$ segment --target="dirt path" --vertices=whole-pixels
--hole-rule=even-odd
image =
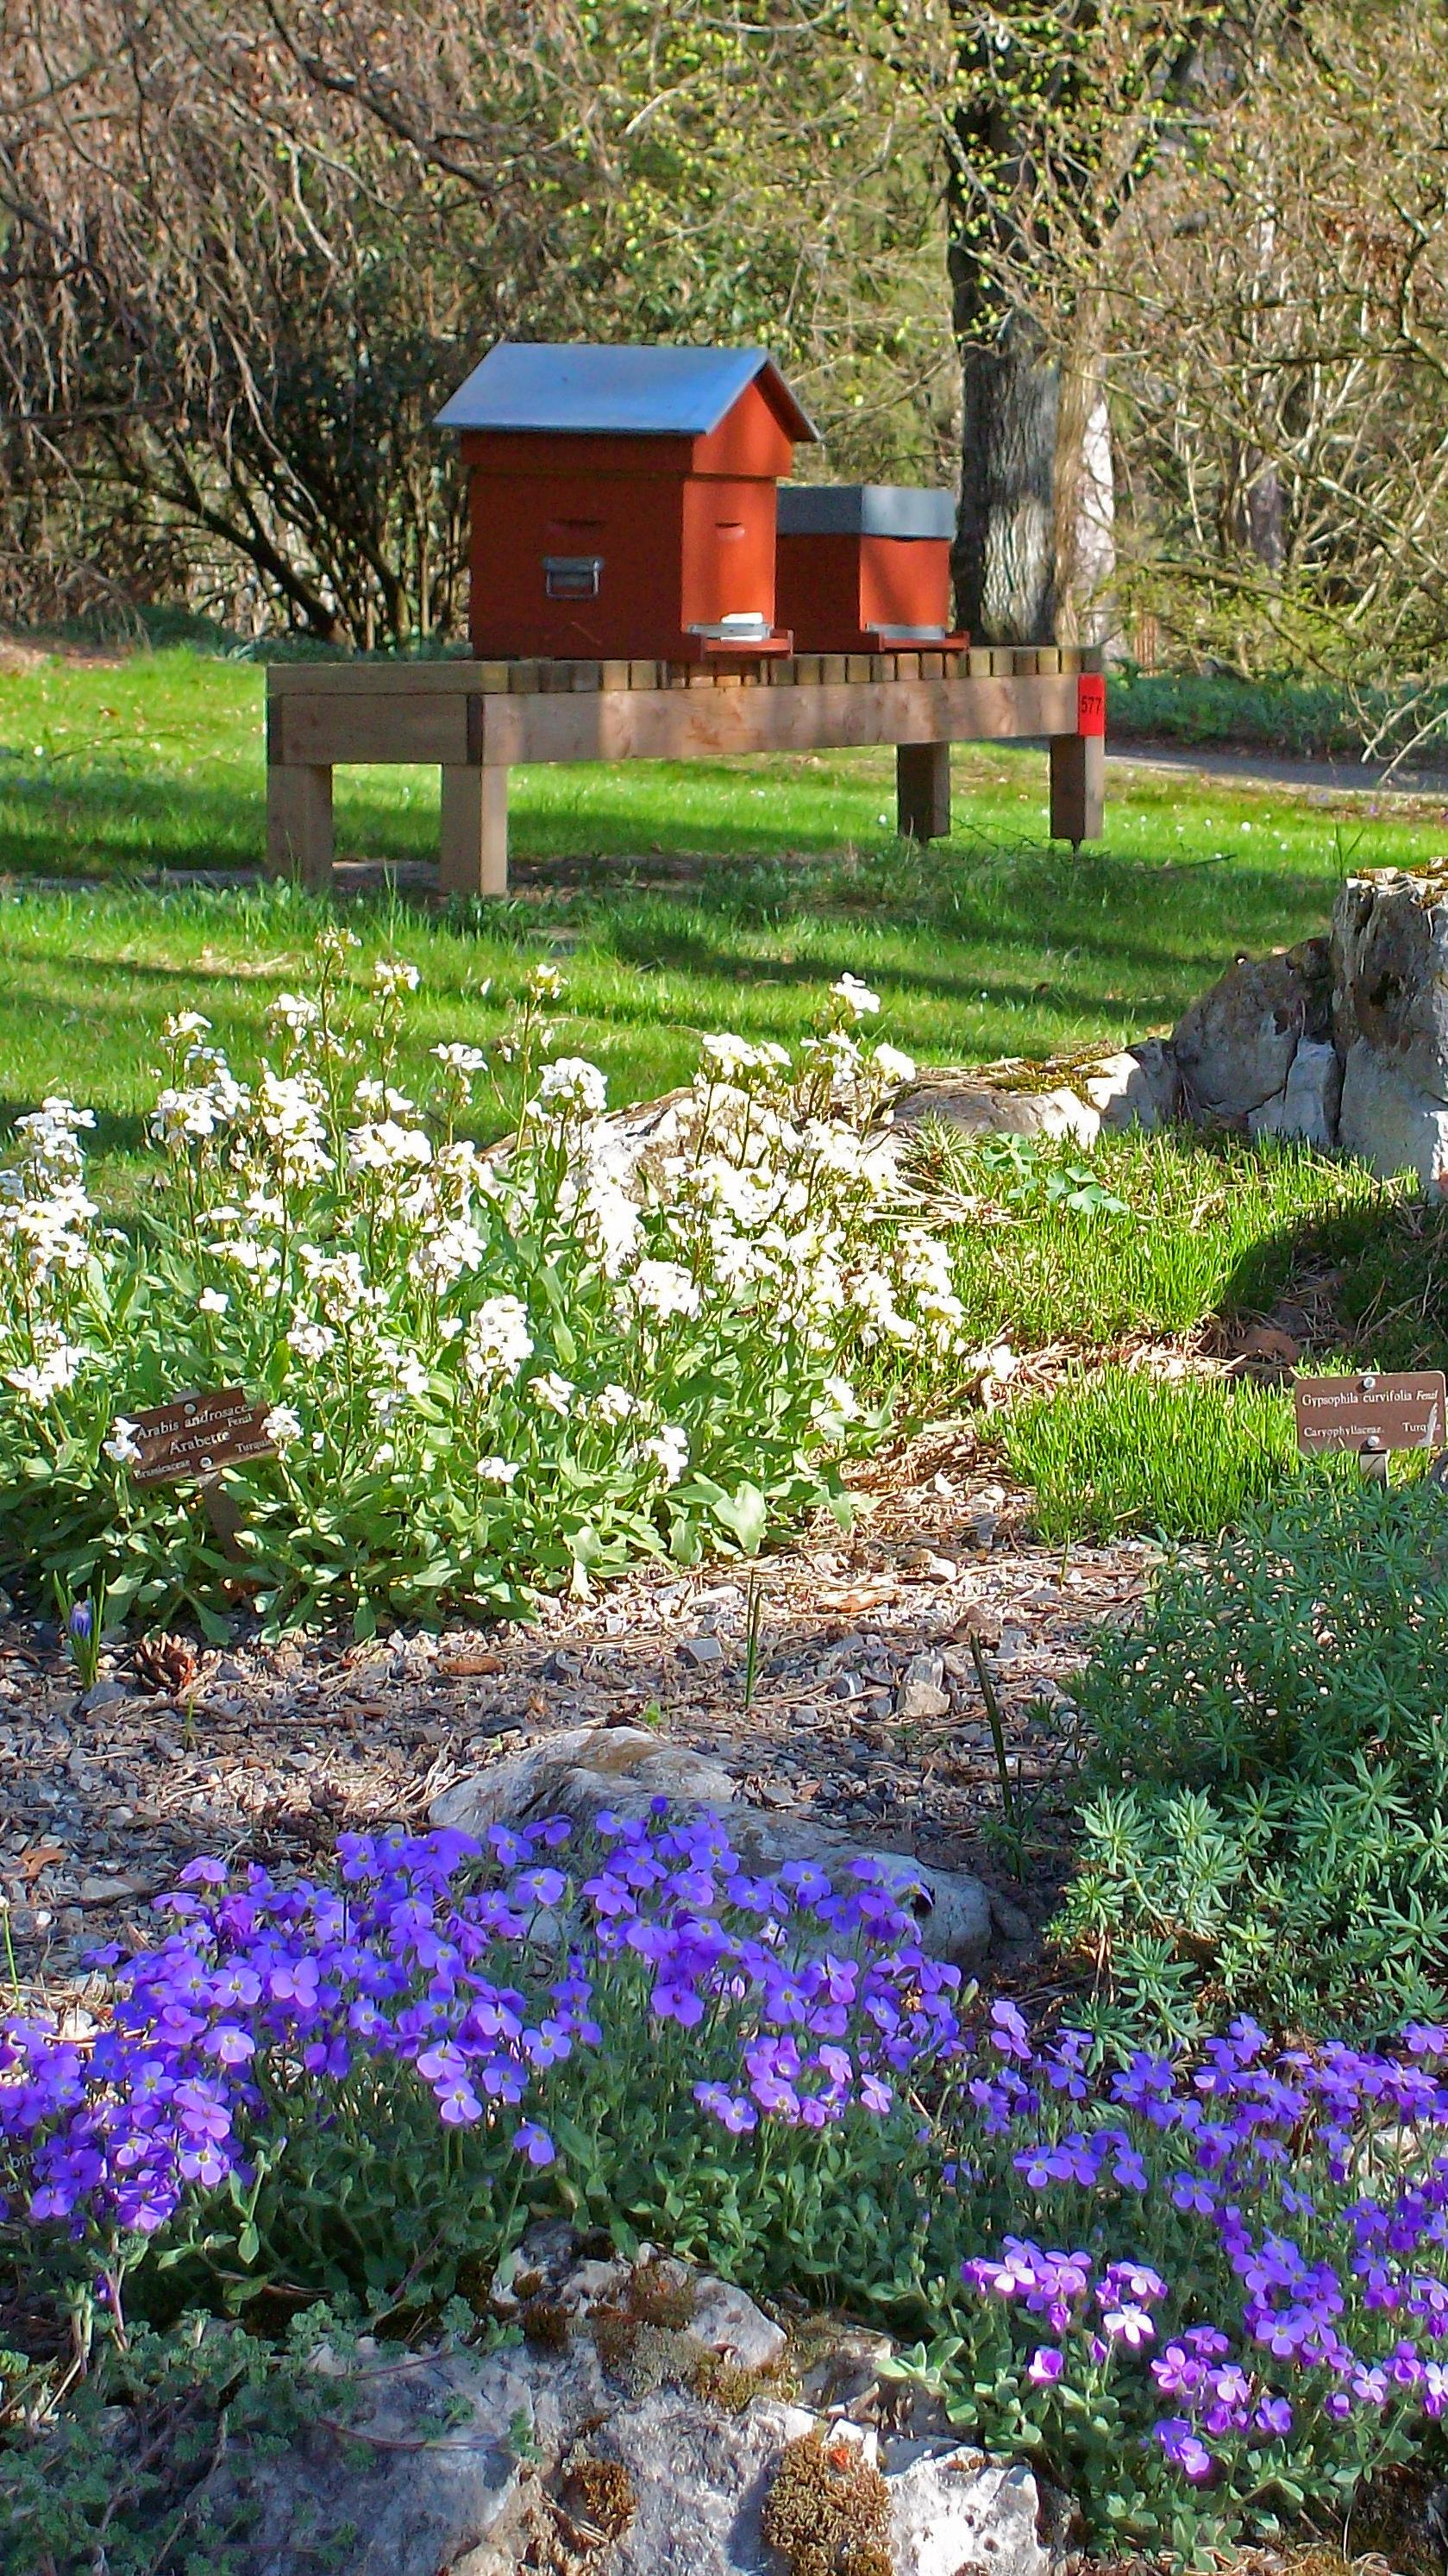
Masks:
[[[284,1874],[318,1865],[343,1829],[420,1823],[443,1787],[528,1738],[583,1722],[644,1724],[720,1758],[755,1804],[798,1809],[935,1864],[974,1867],[1041,1921],[1050,1909],[1068,1855],[1080,1745],[1069,1685],[1097,1623],[1133,1617],[1157,1551],[1139,1542],[1049,1552],[1017,1538],[1018,1509],[978,1466],[969,1429],[959,1425],[872,1470],[855,1533],[844,1540],[832,1522],[757,1567],[760,1625],[756,1693],[745,1706],[747,1577],[743,1570],[648,1568],[585,1604],[547,1601],[535,1626],[402,1634],[356,1647],[337,1637],[267,1646],[245,1641],[204,1659],[191,1699],[141,1693],[127,1654],[115,1658],[89,1708],[82,1707],[54,1636],[12,1616],[0,1623],[0,1875],[22,1977],[73,1981],[88,1947],[145,1918],[147,1901],[199,1850],[259,1860]],[[1032,1806],[1033,1863],[1024,1887],[990,1836],[1000,1805],[994,1749],[968,1642],[975,1631],[999,1695],[1018,1794]],[[912,1656],[940,1652],[946,1709],[930,1723],[899,1716],[900,1687]]]

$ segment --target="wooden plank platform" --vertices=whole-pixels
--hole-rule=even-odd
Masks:
[[[268,866],[325,888],[332,868],[331,771],[346,763],[434,763],[442,771],[441,882],[449,893],[499,896],[507,891],[507,772],[514,765],[636,759],[673,760],[886,745],[896,747],[899,832],[918,841],[944,836],[950,829],[949,748],[952,742],[1045,739],[1050,751],[1052,835],[1077,844],[1101,836],[1104,770],[1102,660],[1096,652],[1048,646],[957,648],[883,655],[797,656],[727,668],[703,663],[440,660],[414,663],[320,662],[268,666]]]

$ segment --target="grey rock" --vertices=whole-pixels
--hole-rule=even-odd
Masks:
[[[1303,1141],[1319,1152],[1330,1151],[1336,1144],[1344,1073],[1334,1044],[1305,1038],[1298,1042],[1283,1091],[1247,1115],[1248,1132],[1256,1137],[1270,1134]]]
[[[772,2400],[754,2400],[744,2414],[722,2417],[682,2391],[662,2389],[615,2414],[588,2445],[596,2457],[619,2461],[629,2474],[637,2504],[634,2522],[615,2546],[609,2576],[759,2576],[772,2562],[761,2532],[763,2508],[787,2442],[811,2431],[815,2419],[802,2409]]]
[[[971,1136],[1013,1135],[1072,1140],[1087,1147],[1095,1143],[1102,1126],[1101,1113],[1067,1084],[1051,1084],[1048,1067],[1011,1066],[1011,1082],[992,1082],[988,1074],[959,1068],[921,1074],[895,1101],[892,1114],[896,1131],[907,1131],[928,1118],[940,1120]]]
[[[1080,1085],[1088,1103],[1097,1111],[1103,1130],[1116,1132],[1134,1129],[1153,1132],[1171,1123],[1181,1110],[1182,1078],[1169,1042],[1148,1038],[1104,1060],[1085,1074]]]
[[[519,1823],[561,1813],[587,1829],[603,1807],[627,1815],[646,1815],[653,1796],[665,1795],[682,1814],[723,1813],[732,1845],[747,1871],[768,1875],[790,1862],[810,1862],[838,1876],[867,1858],[895,1885],[916,1920],[923,1948],[972,1973],[988,1955],[992,1929],[989,1895],[981,1881],[965,1872],[937,1868],[896,1852],[884,1852],[804,1816],[766,1812],[736,1800],[734,1779],[720,1765],[684,1746],[669,1745],[642,1728],[575,1728],[564,1730],[461,1780],[435,1800],[428,1813],[433,1824],[480,1836],[494,1822]]]
[[[950,1708],[950,1696],[942,1686],[944,1666],[943,1655],[936,1651],[922,1651],[912,1657],[906,1667],[896,1699],[896,1713],[902,1720],[923,1721],[942,1718]]]
[[[1249,1113],[1284,1091],[1300,1039],[1326,1040],[1331,1034],[1330,963],[1327,939],[1312,939],[1285,953],[1257,960],[1240,958],[1209,991],[1190,1005],[1173,1034],[1170,1047],[1181,1077],[1187,1113],[1201,1123],[1243,1126]]]
[[[87,1714],[128,1701],[132,1695],[124,1686],[113,1678],[102,1677],[80,1696],[79,1707]]]
[[[787,2334],[740,2289],[708,2274],[699,2279],[688,2330],[715,2351],[752,2370],[766,2370],[782,2358],[787,2348]]]
[[[1349,1047],[1344,1070],[1338,1139],[1342,1149],[1361,1158],[1382,1179],[1407,1171],[1414,1173],[1427,1196],[1448,1197],[1448,1105],[1414,1085],[1361,1038]]]
[[[350,2576],[433,2576],[485,2540],[518,2510],[534,2471],[515,2454],[524,2426],[532,2437],[537,2423],[533,2388],[512,2354],[484,2361],[463,2353],[422,2363],[386,2364],[335,2378],[336,2400],[293,2448],[274,2456],[234,2447],[214,2494],[220,2527],[245,2508],[256,2517],[242,2539],[231,2544],[243,2576],[293,2576],[303,2541],[314,2549],[352,2534],[344,2562]]]
[[[723,1659],[724,1650],[718,1635],[702,1634],[681,1642],[680,1651],[688,1661],[699,1667],[718,1665]]]
[[[1442,876],[1415,876],[1384,869],[1347,879],[1336,900],[1331,931],[1335,1033],[1344,1058],[1363,1044],[1409,1089],[1448,1103],[1448,886]]]
[[[898,2576],[965,2576],[965,2572],[988,2567],[992,2576],[1049,2576],[1053,2555],[1039,2538],[1039,2499],[1035,2479],[1026,2467],[990,2460],[980,2453],[957,2448],[943,2453],[926,2451],[892,2474],[889,2453],[883,2468],[891,2498],[890,2544]]]

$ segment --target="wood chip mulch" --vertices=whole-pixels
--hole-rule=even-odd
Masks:
[[[1051,1550],[1024,1541],[1022,1502],[984,1472],[968,1423],[943,1429],[863,1472],[860,1517],[848,1539],[829,1521],[757,1564],[758,1640],[754,1698],[745,1706],[749,1569],[647,1567],[584,1603],[546,1599],[534,1624],[401,1633],[359,1645],[338,1634],[199,1653],[190,1688],[167,1690],[164,1660],[118,1649],[84,1704],[53,1628],[0,1617],[0,1886],[23,1989],[75,1987],[90,1947],[146,1923],[151,1898],[198,1852],[259,1861],[284,1876],[318,1868],[343,1830],[425,1825],[430,1802],[457,1778],[547,1732],[585,1723],[643,1723],[721,1760],[755,1804],[810,1811],[823,1822],[939,1865],[974,1868],[1040,1923],[1050,1910],[1069,1859],[1081,1734],[1070,1683],[1099,1623],[1132,1620],[1159,1552],[1145,1541]],[[971,1637],[999,1697],[1017,1803],[1028,1813],[1031,1861],[1024,1885],[998,1842],[1001,1788]],[[901,1713],[901,1691],[912,1657],[940,1654],[939,1711],[927,1720]]]

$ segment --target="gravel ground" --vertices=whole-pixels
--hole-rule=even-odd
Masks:
[[[649,1567],[586,1602],[545,1600],[534,1625],[394,1634],[359,1645],[337,1634],[200,1654],[191,1683],[176,1693],[142,1691],[129,1650],[105,1658],[98,1687],[82,1701],[54,1631],[12,1615],[0,1620],[0,1881],[22,1983],[73,1984],[89,1947],[146,1918],[147,1903],[197,1851],[260,1861],[283,1874],[317,1866],[344,1829],[425,1822],[430,1802],[457,1778],[549,1731],[586,1722],[639,1724],[719,1757],[756,1804],[806,1809],[881,1846],[976,1870],[1041,1921],[1049,1910],[1069,1853],[1080,1741],[1069,1685],[1097,1623],[1131,1619],[1158,1551],[1140,1541],[1054,1552],[1021,1542],[1021,1502],[978,1471],[969,1428],[958,1425],[873,1468],[849,1539],[830,1522],[755,1567],[757,1639],[753,1696],[747,1696],[748,1569]],[[971,1647],[974,1638],[998,1697],[1017,1796],[1030,1815],[1031,1862],[1023,1884],[998,1839],[1001,1803],[994,1745]]]

